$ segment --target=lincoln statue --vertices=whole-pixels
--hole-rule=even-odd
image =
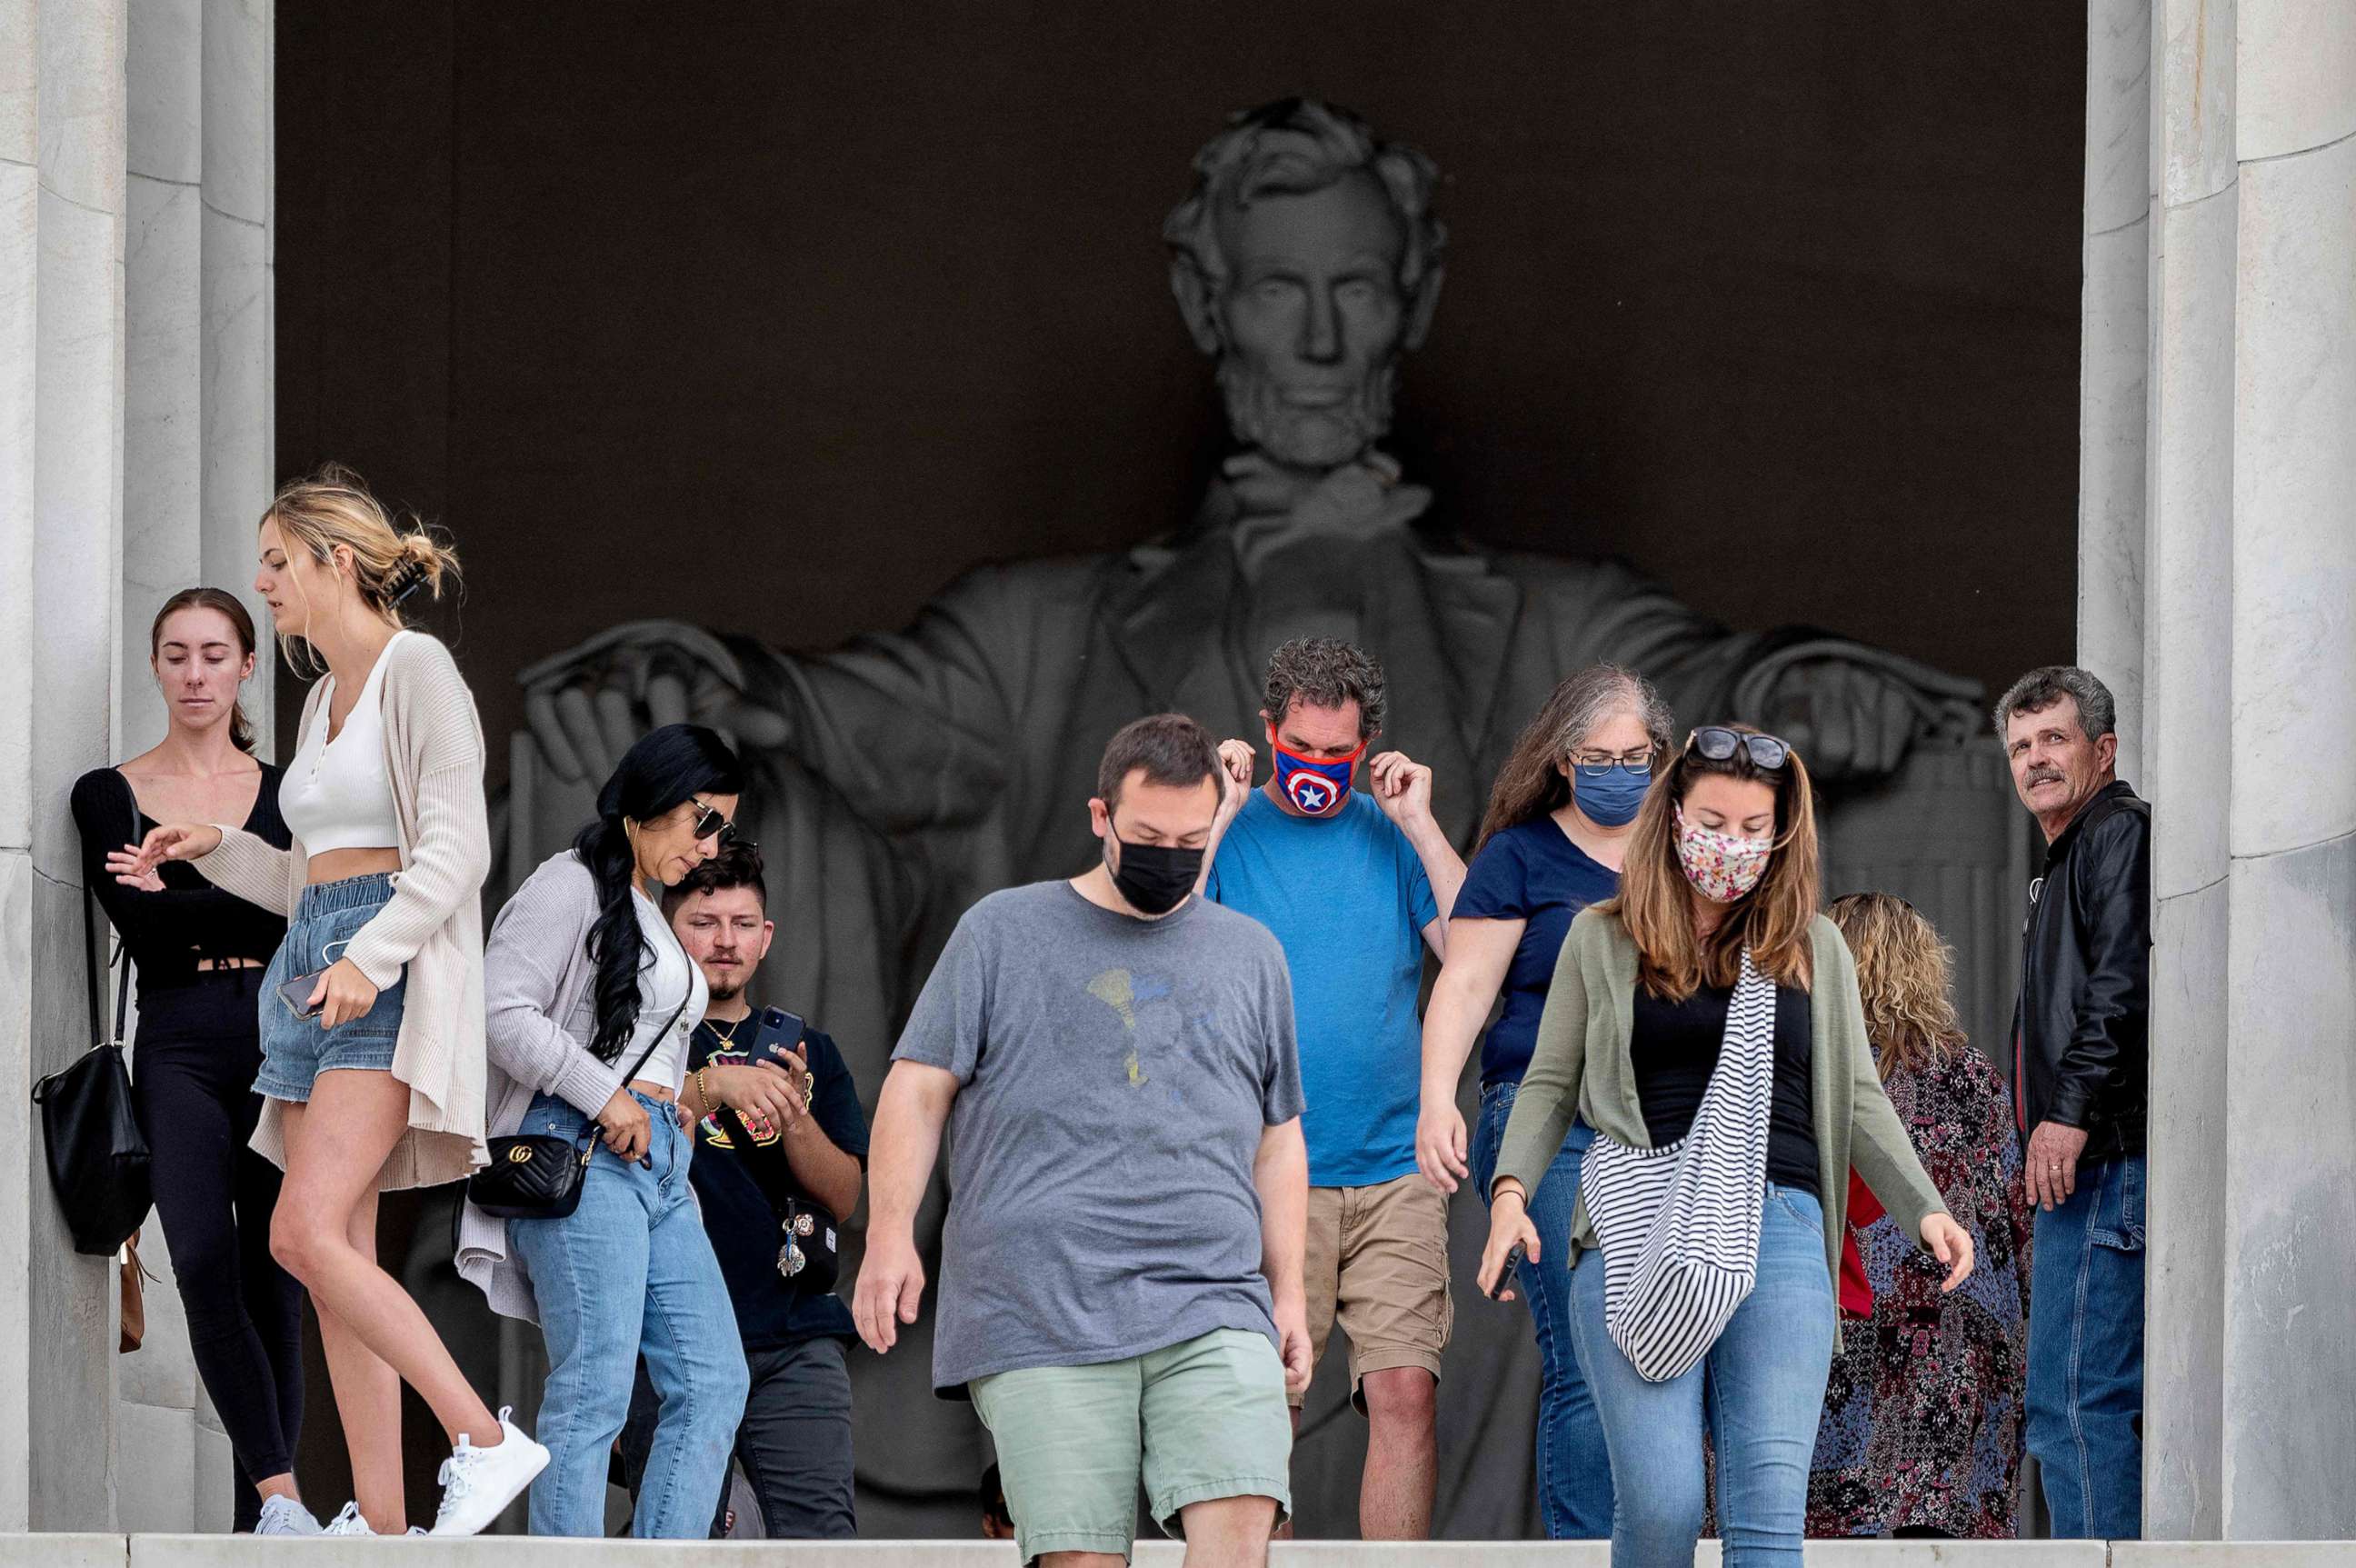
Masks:
[[[1790,739],[1827,781],[1868,792],[1927,740],[1950,746],[1973,728],[1976,685],[1813,628],[1729,631],[1621,565],[1485,549],[1383,448],[1403,359],[1430,331],[1442,288],[1446,233],[1430,211],[1436,169],[1339,108],[1290,99],[1240,114],[1197,155],[1193,189],[1165,221],[1172,284],[1185,328],[1215,368],[1235,447],[1183,525],[1134,550],[980,566],[952,585],[908,627],[814,657],[778,651],[746,635],[659,621],[621,626],[525,672],[530,736],[519,748],[513,842],[545,854],[585,814],[589,793],[635,734],[653,724],[697,716],[736,736],[755,772],[740,819],[765,847],[780,926],[767,990],[830,1029],[873,1083],[899,1018],[960,912],[989,891],[1085,867],[1093,846],[1082,800],[1107,736],[1139,714],[1176,708],[1224,736],[1255,736],[1260,674],[1270,649],[1300,633],[1344,637],[1376,653],[1388,671],[1397,725],[1384,739],[1435,769],[1438,819],[1467,848],[1494,769],[1558,680],[1599,660],[1633,666],[1654,681],[1683,723],[1748,720]]]

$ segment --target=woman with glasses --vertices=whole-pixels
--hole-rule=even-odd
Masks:
[[[562,1218],[497,1219],[467,1204],[461,1217],[458,1266],[501,1314],[540,1323],[552,1363],[538,1424],[552,1458],[531,1491],[529,1525],[533,1535],[602,1536],[609,1453],[626,1419],[641,1356],[661,1404],[632,1526],[637,1538],[702,1539],[716,1511],[746,1392],[747,1372],[732,1305],[686,1178],[693,1143],[679,1104],[690,1037],[704,1013],[707,985],[659,911],[660,895],[730,841],[743,772],[738,757],[712,729],[677,724],[652,730],[624,755],[573,846],[540,865],[499,913],[485,952],[491,1132],[576,1140],[595,1132],[575,1211]]]
[[[1688,1566],[1705,1513],[1704,1431],[1716,1445],[1719,1516],[1729,1568],[1800,1564],[1810,1462],[1837,1327],[1835,1294],[1851,1165],[1903,1230],[1948,1266],[1942,1288],[1952,1292],[1972,1271],[1972,1242],[1925,1174],[1882,1089],[1850,955],[1836,926],[1818,913],[1819,870],[1810,781],[1800,757],[1778,738],[1731,726],[1703,726],[1660,771],[1628,838],[1619,895],[1574,918],[1496,1163],[1479,1286],[1505,1288],[1511,1255],[1569,1254],[1572,1337],[1600,1416],[1615,1484],[1613,1568]],[[1576,1119],[1593,1128],[1569,1235],[1543,1234],[1529,1212]]]
[[[1417,1158],[1423,1176],[1449,1194],[1469,1176],[1486,1203],[1499,1146],[1530,1056],[1563,940],[1579,910],[1616,894],[1624,851],[1653,773],[1672,745],[1670,711],[1647,682],[1623,668],[1598,664],[1562,681],[1521,736],[1499,775],[1451,919],[1449,953],[1426,1010]],[[1549,1539],[1595,1539],[1610,1533],[1613,1494],[1602,1432],[1571,1339],[1568,1250],[1558,1245],[1523,1262],[1517,1273],[1534,1321],[1541,1364],[1535,1460],[1543,1520]],[[1560,1241],[1569,1236],[1577,1193],[1578,1164],[1592,1135],[1575,1124],[1557,1154],[1531,1217],[1543,1234]],[[1504,1006],[1482,1044],[1479,1121],[1469,1137],[1457,1096],[1467,1058],[1502,991]]]

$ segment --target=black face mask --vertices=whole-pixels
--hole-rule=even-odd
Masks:
[[[1134,843],[1121,839],[1119,866],[1112,867],[1109,841],[1104,853],[1116,886],[1129,904],[1144,915],[1158,916],[1170,911],[1193,891],[1201,875],[1205,849]]]

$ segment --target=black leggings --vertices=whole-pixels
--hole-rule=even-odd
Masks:
[[[260,1063],[257,1004],[263,969],[200,972],[191,985],[143,992],[133,1057],[134,1102],[153,1154],[155,1199],[187,1317],[195,1366],[231,1444],[236,1460],[235,1528],[252,1530],[262,1507],[254,1480],[290,1471],[303,1406],[301,1287],[270,1255],[270,1228],[282,1177],[277,1168],[248,1146],[262,1104],[252,1089]]]

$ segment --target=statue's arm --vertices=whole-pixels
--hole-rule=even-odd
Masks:
[[[1802,750],[1813,769],[1828,778],[1879,777],[1895,770],[1915,739],[1933,734],[1961,739],[1976,725],[1980,685],[1862,643],[1801,627],[1762,632],[1731,632],[1619,563],[1587,565],[1546,561],[1530,571],[1534,601],[1563,674],[1586,663],[1607,660],[1636,668],[1660,690],[1682,728],[1715,721],[1748,723],[1783,736]]]

